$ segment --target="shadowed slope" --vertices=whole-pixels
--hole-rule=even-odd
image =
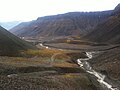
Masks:
[[[6,30],[4,28],[0,27],[0,55],[14,55],[19,54],[17,53],[21,50],[34,49],[36,48],[25,41],[22,40],[12,34]]]
[[[118,43],[120,43],[120,14],[117,15],[112,17],[111,17],[106,21],[104,23],[100,24],[90,33],[83,38],[88,38],[86,39],[92,41],[96,42],[98,42],[102,43],[100,42],[105,43],[115,43],[113,44]]]
[[[92,32],[92,29],[91,32],[87,34],[87,35],[82,38],[85,39],[96,42],[103,43],[110,43],[114,44],[118,43],[116,44],[120,43],[120,4],[118,4],[115,8],[111,14],[112,16],[107,19],[107,20],[102,23],[97,25]]]

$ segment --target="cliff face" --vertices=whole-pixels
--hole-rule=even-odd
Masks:
[[[42,37],[57,36],[70,36],[79,35],[81,36],[86,34],[95,27],[96,27],[98,23],[100,23],[104,21],[110,16],[112,11],[106,11],[102,12],[91,12],[87,13],[86,11],[86,13],[82,12],[74,12],[58,15],[51,16],[41,17],[36,20],[30,22],[22,23],[15,27],[10,30],[10,32],[11,32],[16,35],[22,37],[39,37],[44,36]]]

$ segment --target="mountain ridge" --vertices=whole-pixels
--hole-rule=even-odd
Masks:
[[[111,17],[106,21],[104,23],[100,24],[91,32],[87,35],[83,37],[83,39],[86,38],[87,40],[101,43],[109,43],[116,44],[120,43],[119,39],[120,41],[120,13],[116,15]]]
[[[54,36],[69,36],[74,35],[72,36],[77,35],[83,35],[89,32],[89,28],[90,29],[92,30],[98,23],[102,22],[107,18],[110,16],[112,11],[105,11],[103,12],[74,12],[63,14],[51,16],[41,17],[36,20],[30,22],[24,23],[22,23],[15,27],[10,30],[10,32],[11,32],[16,35],[22,37],[30,37],[30,36],[34,37],[47,36],[45,37]]]
[[[10,32],[11,32],[16,35],[20,37],[31,37],[36,38],[45,37],[50,38],[50,37],[54,38],[59,37],[74,36],[78,36],[83,39],[86,39],[91,41],[98,42],[103,43],[101,42],[112,43],[119,43],[120,36],[119,33],[119,25],[120,8],[120,4],[118,4],[115,8],[114,10],[105,11],[99,12],[73,12],[62,14],[50,16],[40,17],[36,19],[38,20],[34,20],[30,22],[26,22],[22,23],[10,30]]]

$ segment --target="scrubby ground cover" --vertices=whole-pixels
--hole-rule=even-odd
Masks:
[[[69,51],[64,51],[53,49],[41,49],[39,50],[30,50],[23,52],[21,57],[9,57],[1,56],[0,59],[0,90],[100,90],[100,88],[96,87],[91,80],[91,79],[87,73],[76,64],[74,63],[76,58],[85,57],[84,53],[81,53]]]

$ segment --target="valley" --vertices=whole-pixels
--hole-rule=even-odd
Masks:
[[[118,60],[114,61],[119,64],[119,44],[111,45],[113,44],[101,44],[97,43],[78,40],[74,39],[70,40],[63,39],[47,41],[47,40],[43,42],[44,41],[38,40],[33,39],[31,40],[26,40],[36,45],[38,49],[36,50],[29,50],[21,52],[21,55],[16,57],[1,56],[0,59],[0,89],[10,90],[8,89],[12,87],[12,90],[20,89],[21,90],[27,89],[28,90],[40,90],[38,89],[45,90],[49,89],[54,90],[67,90],[65,89],[74,90],[102,90],[107,90],[106,87],[102,86],[95,78],[95,77],[87,72],[82,68],[80,68],[77,64],[77,60],[81,58],[87,58],[85,52],[93,52],[91,51],[102,52],[97,54],[96,55],[96,56],[92,58],[89,62],[95,70],[105,75],[108,79],[107,81],[115,85],[114,88],[118,88],[118,89],[112,89],[115,90],[119,90],[119,76],[119,72],[114,72],[116,73],[109,72],[109,69],[107,69],[104,66],[103,62],[109,59],[109,53],[117,49],[118,53],[114,55],[115,58],[118,57]],[[105,52],[106,56],[107,57],[108,55],[108,58],[104,58],[102,59],[104,61],[98,61],[98,57],[102,58],[101,56],[103,53],[103,56]],[[117,68],[115,67],[116,68],[111,68],[111,71],[112,71]],[[101,66],[102,63],[103,65]],[[114,64],[109,64],[112,65]]]
[[[45,90],[48,89],[61,90],[65,90],[68,88],[71,90],[75,89],[76,90],[85,90],[83,89],[90,90],[109,90],[104,86],[99,83],[95,78],[95,77],[87,72],[82,68],[79,67],[79,64],[77,64],[77,60],[81,58],[86,58],[88,57],[85,52],[91,52],[95,51],[96,52],[95,57],[94,57],[89,61],[88,62],[92,65],[94,69],[100,73],[101,73],[107,77],[107,82],[114,84],[114,88],[118,88],[118,89],[109,89],[112,90],[119,90],[119,80],[119,75],[114,80],[113,76],[115,76],[115,74],[111,72],[112,76],[108,74],[109,72],[106,68],[102,66],[102,69],[97,67],[100,61],[96,61],[95,59],[96,59],[100,56],[105,53],[109,53],[110,51],[118,48],[119,50],[119,45],[107,45],[87,42],[83,42],[75,43],[75,45],[70,43],[64,42],[61,43],[61,39],[59,42],[55,40],[47,43],[47,42],[40,43],[35,40],[38,50],[30,50],[23,52],[22,51],[21,57],[4,57],[4,56],[0,58],[0,64],[1,68],[0,72],[1,80],[2,80],[1,85],[2,88],[9,88],[16,89],[12,86],[16,86],[17,90],[22,88],[27,89],[33,89],[37,90],[41,89]],[[4,83],[8,84],[8,82],[10,82],[8,86],[2,86]],[[111,68],[112,71],[115,68]],[[27,83],[25,84],[23,86],[23,83]],[[94,47],[96,44],[96,48]],[[64,46],[64,49],[63,47],[59,46]],[[116,61],[117,63],[120,61]],[[117,73],[120,74],[117,71],[116,75]],[[75,49],[76,44],[77,46]],[[76,40],[74,41],[73,39],[74,43]],[[104,59],[107,60],[107,58]],[[67,44],[66,46],[64,45]],[[120,54],[115,54],[118,55]]]
[[[114,8],[116,9],[106,11],[94,12],[71,12],[63,14],[54,15],[42,17],[39,17],[35,20],[27,22],[23,22],[8,31],[0,26],[0,90],[120,90],[120,69],[119,71],[120,65],[120,4]]]
[[[28,89],[26,90],[30,89],[33,90],[33,89],[37,90],[41,89],[45,90],[50,89],[59,90],[63,90],[70,89],[68,90],[78,89],[82,90],[84,89],[91,90],[95,89],[96,90],[103,90],[97,88],[88,76],[88,74],[75,63],[73,61],[80,57],[86,57],[84,53],[81,52],[81,53],[70,51],[62,50],[64,51],[53,49],[47,49],[43,48],[43,49],[36,51],[28,51],[24,53],[23,57],[1,57],[0,60],[0,78],[1,76],[0,83],[0,89],[4,89],[8,90],[10,88],[14,90],[17,89]],[[101,88],[100,86],[99,88]]]

